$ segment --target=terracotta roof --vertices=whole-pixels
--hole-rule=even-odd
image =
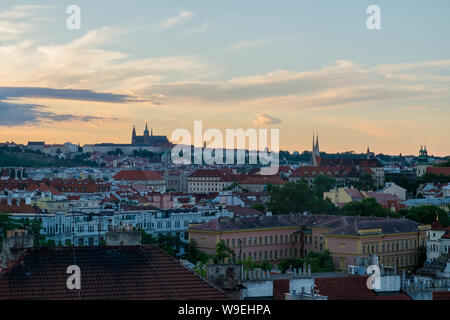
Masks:
[[[232,172],[228,170],[218,169],[198,169],[189,175],[189,177],[215,177],[220,178],[224,176],[228,173],[230,173]]]
[[[353,199],[364,199],[364,197],[360,191],[358,189],[354,188],[345,188],[346,193]]]
[[[343,158],[333,159],[321,158],[321,165],[328,166],[349,166],[370,167],[381,167],[381,166],[380,162],[376,159],[347,159]]]
[[[315,177],[319,175],[324,175],[332,177],[355,177],[359,176],[358,171],[357,173],[356,167],[344,166],[302,166],[297,169],[290,177]]]
[[[450,167],[428,167],[426,173],[431,174],[440,175],[442,174],[446,176],[450,176]]]
[[[378,295],[372,290],[368,289],[366,283],[368,276],[349,276],[347,277],[319,278],[315,278],[314,282],[316,286],[316,291],[318,291],[320,295],[328,297],[328,300],[411,300],[409,296],[403,293],[386,294]]]
[[[241,184],[265,185],[268,184],[280,185],[286,183],[286,181],[281,178],[277,175],[268,176],[264,175],[251,175],[253,176],[248,176],[239,182]]]
[[[9,205],[7,199],[0,199],[0,212],[17,213],[35,213],[37,212],[37,208],[33,207],[32,205],[28,205],[26,204],[24,199],[23,198],[19,199],[11,199],[11,203]]]
[[[145,180],[164,180],[162,176],[158,173],[154,171],[146,170],[147,171],[131,170],[125,170],[121,171],[112,177],[116,180],[136,180],[140,181]]]
[[[431,225],[431,230],[445,230],[445,228],[439,220],[435,220]]]
[[[233,216],[236,217],[236,216],[240,217],[253,216],[260,216],[265,214],[257,210],[252,207],[231,206],[228,206],[226,207],[227,211],[233,212]]]
[[[433,291],[433,300],[450,300],[450,291]]]
[[[191,271],[182,266],[178,261],[160,249],[151,245],[143,246],[115,247],[62,247],[29,249],[19,262],[0,277],[0,299],[85,299],[89,300],[98,299],[152,299],[156,300],[183,299],[190,300],[217,299],[224,300],[229,298],[225,293]],[[66,272],[68,265],[77,264],[81,270],[81,290],[70,290],[65,286],[68,276]]]

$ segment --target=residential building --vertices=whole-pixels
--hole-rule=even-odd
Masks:
[[[207,253],[214,253],[215,247],[218,242],[223,240],[228,247],[234,250],[236,259],[251,258],[255,261],[269,260],[274,262],[289,257],[305,257],[309,251],[322,252],[329,249],[336,269],[344,271],[359,258],[377,254],[383,264],[395,266],[399,269],[406,269],[411,270],[417,267],[418,260],[419,246],[426,246],[426,232],[429,227],[407,219],[398,219],[382,218],[292,214],[290,215],[266,216],[228,219],[224,218],[193,226],[188,229],[189,239],[194,239],[201,250]]]
[[[155,171],[145,170],[123,170],[113,176],[114,181],[120,184],[131,186],[136,185],[143,185],[153,187],[154,191],[165,192],[166,190],[166,184],[165,180],[159,173]]]
[[[436,220],[431,224],[431,227],[428,233],[427,242],[427,261],[433,261],[441,256],[445,256],[450,253],[450,227],[445,228],[442,224],[436,216]]]

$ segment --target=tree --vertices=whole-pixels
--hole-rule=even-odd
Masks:
[[[319,175],[314,179],[313,183],[314,185],[313,189],[317,197],[322,198],[323,198],[323,193],[326,192],[335,187],[337,181],[333,178],[325,175]]]
[[[216,247],[215,259],[217,263],[224,263],[224,261],[226,258],[230,260],[231,260],[234,255],[234,251],[226,245],[224,240],[219,240],[221,241],[217,242]]]
[[[341,209],[343,215],[355,216],[359,215],[360,216],[370,216],[385,217],[389,215],[390,211],[384,208],[373,198],[366,198],[361,201],[353,201],[344,205]]]
[[[323,252],[316,252],[310,251],[306,258],[300,258],[292,257],[281,260],[278,266],[280,270],[284,273],[291,268],[296,269],[303,268],[304,264],[311,265],[311,272],[329,272],[334,270],[334,264],[330,253],[327,249]]]
[[[271,264],[268,260],[264,259],[259,265],[260,268],[265,271],[270,271],[272,269],[272,265]]]
[[[0,212],[0,238],[1,238],[5,237],[8,230],[20,229],[21,225],[18,221],[12,218],[10,214],[6,212],[2,212],[1,214]]]
[[[406,216],[407,219],[413,220],[420,223],[429,224],[433,223],[437,217],[444,227],[446,227],[450,225],[449,217],[446,211],[438,207],[430,205],[426,205],[420,206],[410,208],[401,212]]]
[[[265,210],[265,207],[263,203],[255,203],[251,206],[256,210],[262,212],[266,211]]]
[[[242,261],[237,261],[238,264],[242,264],[245,271],[246,270],[253,270],[259,267],[259,266],[255,261],[254,262],[250,256],[249,258],[245,259]]]
[[[35,247],[44,246],[50,245],[45,239],[45,236],[41,234],[42,224],[41,220],[37,219],[28,220],[22,219],[18,220],[11,217],[10,213],[0,213],[0,242],[6,235],[8,230],[24,229],[29,234],[33,236],[33,242]]]
[[[337,214],[340,210],[329,201],[323,200],[322,196],[318,197],[316,193],[312,190],[309,187],[304,181],[294,183],[292,182],[287,183],[283,186],[273,186],[269,193],[270,197],[267,204],[268,210],[275,214],[301,213],[305,211],[308,211],[312,213],[319,214],[325,213],[328,214]]]
[[[183,245],[185,253],[182,256],[182,258],[191,262],[192,263],[197,264],[197,262],[200,262],[204,264],[208,261],[209,257],[209,255],[204,252],[199,250],[197,244],[195,240],[190,240],[188,243]]]

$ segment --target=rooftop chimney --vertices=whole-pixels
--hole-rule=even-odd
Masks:
[[[25,230],[7,230],[7,236],[3,239],[2,244],[3,251],[2,252],[2,268],[7,268],[11,266],[20,256],[27,248],[33,248],[33,237],[25,232]]]
[[[142,237],[141,232],[137,231],[120,231],[116,232],[110,232],[106,233],[106,246],[137,246],[141,245],[141,239]]]

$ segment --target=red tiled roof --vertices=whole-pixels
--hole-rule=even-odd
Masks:
[[[139,180],[137,181],[146,180],[164,180],[162,176],[158,173],[154,171],[147,170],[143,171],[135,170],[123,170],[116,174],[113,178],[116,180]]]
[[[228,206],[226,207],[227,211],[233,212],[233,216],[236,217],[256,216],[260,216],[265,214],[257,210],[252,207],[231,206]]]
[[[231,173],[232,172],[228,170],[218,169],[198,169],[189,175],[189,177],[215,177],[219,178],[224,177],[227,173]]]
[[[302,166],[297,169],[290,177],[315,177],[319,175],[324,175],[333,177],[337,177],[358,176],[358,174],[356,171],[356,167],[344,166]]]
[[[427,167],[426,172],[426,173],[430,174],[441,175],[441,174],[446,176],[450,176],[450,167]]]
[[[450,291],[433,291],[433,300],[450,300]]]
[[[36,209],[31,205],[29,205],[25,204],[25,200],[23,199],[12,199],[10,206],[7,201],[7,199],[0,199],[0,212],[17,213],[35,213]]]
[[[115,247],[69,247],[37,248],[29,249],[22,258],[21,262],[17,263],[3,274],[0,278],[0,299],[76,299],[113,299],[192,300],[215,299],[225,300],[229,297],[222,291],[184,267],[176,260],[162,250],[151,245],[143,246]],[[74,264],[79,265],[81,272],[81,290],[67,290],[66,282],[69,275],[66,272],[68,266]]]
[[[286,183],[284,180],[277,175],[272,176],[258,175],[253,175],[247,177],[239,182],[241,184],[247,184],[260,185],[271,184],[280,185]]]
[[[402,293],[377,295],[373,290],[368,289],[366,283],[368,276],[350,276],[346,277],[322,278],[315,278],[316,291],[318,291],[320,295],[328,297],[328,300],[411,300],[408,295]]]
[[[431,225],[431,230],[445,230],[445,228],[439,220],[435,220]]]

